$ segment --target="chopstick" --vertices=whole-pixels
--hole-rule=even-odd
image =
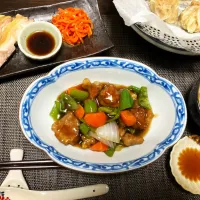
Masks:
[[[12,161],[0,162],[0,170],[9,170],[26,169],[42,169],[59,168],[63,166],[58,165],[58,164],[51,160],[26,160],[24,161]]]

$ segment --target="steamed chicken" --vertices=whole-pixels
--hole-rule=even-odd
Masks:
[[[29,20],[28,18],[18,14],[13,18],[9,16],[0,15],[0,68],[4,63],[15,50],[15,46],[14,46],[17,40],[17,38],[20,32],[23,28],[24,27],[33,21],[34,20]]]
[[[86,77],[80,85],[72,87],[61,93],[55,102],[50,114],[55,121],[52,126],[52,129],[57,139],[63,144],[77,146],[83,149],[89,149],[94,151],[105,152],[107,156],[112,156],[115,151],[125,147],[144,143],[143,135],[147,132],[153,117],[153,112],[148,98],[147,87],[142,87],[140,88],[133,86],[126,87],[109,83],[99,82],[92,83]]]

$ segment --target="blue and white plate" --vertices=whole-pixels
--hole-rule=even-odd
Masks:
[[[40,78],[31,84],[26,91],[21,101],[19,116],[21,128],[24,134],[29,141],[37,147],[43,150],[49,155],[52,160],[65,167],[80,171],[92,173],[116,173],[131,170],[142,167],[156,160],[163,154],[166,149],[174,144],[179,140],[183,133],[185,128],[187,117],[187,113],[184,100],[179,90],[172,83],[156,74],[156,72],[149,67],[141,63],[125,59],[108,57],[95,57],[71,61],[61,65],[52,70],[47,76]],[[148,133],[145,137],[145,141],[143,144],[125,148],[118,152],[116,152],[112,158],[108,157],[103,153],[95,152],[74,147],[70,145],[66,146],[60,143],[56,138],[51,130],[51,126],[53,122],[49,114],[55,100],[59,94],[67,88],[80,83],[86,77],[94,81],[104,81],[124,85],[147,86],[150,100],[155,116]]]

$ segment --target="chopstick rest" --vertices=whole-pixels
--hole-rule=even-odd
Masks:
[[[16,187],[24,189],[29,189],[27,184],[25,180],[21,170],[10,170],[6,178],[1,185],[1,187]],[[13,161],[22,161],[23,157],[23,153],[24,154],[22,149],[12,149],[10,152],[10,160]]]
[[[10,170],[6,178],[3,182],[0,188],[0,199],[11,200],[36,200],[34,199],[41,200],[46,200],[44,199],[53,200],[72,200],[98,196],[105,194],[109,191],[109,189],[108,185],[104,184],[99,184],[93,185],[77,188],[61,190],[53,191],[39,191],[29,190],[28,186],[25,180],[21,170]],[[10,153],[10,160],[13,161],[21,161],[23,157],[23,150],[21,149],[12,149]]]

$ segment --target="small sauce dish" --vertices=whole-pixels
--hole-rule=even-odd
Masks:
[[[20,50],[28,57],[32,59],[39,60],[44,60],[50,58],[56,54],[60,49],[62,44],[62,36],[60,32],[57,27],[52,24],[48,22],[33,22],[25,27],[21,32],[18,37],[18,45]]]

